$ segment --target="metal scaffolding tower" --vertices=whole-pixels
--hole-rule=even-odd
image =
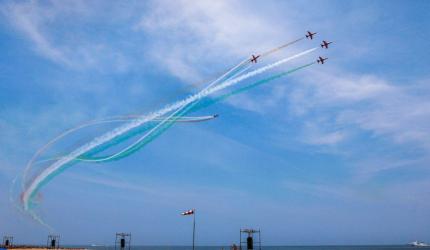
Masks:
[[[116,233],[115,246],[115,250],[126,250],[124,249],[130,250],[131,234],[129,233]]]
[[[47,244],[47,248],[52,249],[58,249],[59,247],[60,236],[58,235],[48,235]]]
[[[13,236],[4,236],[3,239],[3,247],[9,247],[13,246]]]
[[[261,235],[260,230],[248,229],[241,229],[240,232],[240,250],[242,250],[242,243],[246,243],[247,250],[253,250],[254,248],[254,243],[258,245],[258,250],[261,250]],[[253,236],[255,234],[259,235],[258,236],[258,240],[256,241]],[[243,234],[247,236],[245,241],[243,238]]]

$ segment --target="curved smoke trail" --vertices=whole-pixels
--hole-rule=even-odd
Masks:
[[[25,190],[25,183],[26,179],[27,181],[27,175],[34,163],[34,162],[37,158],[49,145],[46,145],[40,149],[35,153],[27,164],[23,174],[22,181],[22,190]],[[228,70],[228,71],[210,83],[210,86],[217,83],[222,80],[224,79],[228,79],[228,75],[247,64],[248,62],[247,60],[243,60],[242,62]],[[140,121],[145,118],[147,117],[145,116],[141,116],[136,118],[135,122],[143,124],[146,122],[152,121],[156,119],[160,116],[162,116],[162,114],[158,115],[158,116],[153,113],[152,112],[152,116],[145,120],[147,121]],[[24,204],[24,209],[28,211],[28,202],[31,198],[32,197],[25,198],[25,191],[24,192],[22,196],[22,200]],[[167,111],[168,112],[164,112],[164,114],[169,112]],[[204,90],[207,89],[206,87]],[[166,107],[165,110],[167,109]],[[80,157],[75,157],[78,158]]]
[[[189,109],[186,113],[193,112],[223,100],[234,95],[244,92],[256,87],[274,80],[285,76],[292,73],[315,64],[315,62],[312,62],[272,76],[258,81],[249,85],[242,87],[238,89],[222,95],[216,98],[206,100]],[[85,158],[80,156],[77,160],[87,162],[98,162],[121,159],[130,154],[132,152],[125,152],[128,154],[121,154],[120,156],[114,157],[116,155],[112,155],[100,157],[91,157],[89,153]],[[172,124],[176,122],[199,122],[214,119],[214,116],[192,117],[178,116],[168,121]],[[162,133],[165,129],[153,135],[154,138],[149,138],[140,145],[130,148],[133,152],[138,150],[148,143],[153,139]],[[108,122],[123,121],[130,119],[130,115],[122,119],[109,119],[96,121],[92,124]],[[62,157],[58,157],[45,160],[43,161],[48,161],[57,160]],[[166,118],[158,118],[154,120],[159,121]],[[132,116],[131,119],[134,119],[140,116]],[[82,127],[80,126],[71,130],[75,130]],[[88,127],[90,123],[87,123]],[[120,140],[122,141],[126,139]]]
[[[142,116],[136,115],[130,115],[126,116],[119,116],[90,121],[68,130],[64,132],[50,141],[41,148],[35,156],[38,157],[46,151],[46,149],[50,147],[57,142],[67,136],[77,131],[87,127],[101,124],[110,123],[123,122],[127,122],[132,121],[141,117]],[[178,117],[174,117],[167,120],[182,123],[187,123],[202,122],[211,120],[217,117],[214,115],[210,115],[208,116],[199,116],[195,117],[191,116],[187,117],[186,116]],[[56,157],[45,159],[34,162],[34,164],[38,164],[46,162],[51,161],[57,160],[63,157],[63,156]],[[161,117],[152,120],[151,122],[162,121],[168,118]],[[76,158],[79,160],[85,161],[85,158]]]
[[[315,64],[315,61],[292,69],[261,80],[228,93],[222,95],[218,97],[204,101],[199,103],[187,112],[194,112],[198,110],[206,107],[223,100],[234,95],[239,94],[253,88],[285,76],[292,73]],[[151,134],[152,137],[146,139],[148,140],[143,141],[138,145],[136,145],[128,151],[119,156],[115,158],[111,158],[111,160],[115,160],[123,158],[131,154],[132,153],[137,151],[164,132],[168,127],[159,130],[156,134]],[[109,159],[112,155],[108,156],[98,157],[90,157],[86,159],[104,161],[103,159]],[[171,122],[170,126],[173,125],[174,122]],[[87,160],[82,160],[85,161]]]
[[[208,87],[197,93],[164,108],[156,112],[151,113],[147,116],[143,116],[133,121],[128,123],[98,137],[78,148],[52,164],[44,170],[34,179],[23,193],[22,199],[25,211],[30,209],[30,201],[40,189],[50,180],[70,166],[76,159],[101,145],[114,139],[141,125],[175,110],[182,113],[187,111],[185,107],[200,100],[205,97],[229,87],[237,84],[251,77],[255,76],[273,68],[277,67],[287,62],[312,52],[318,48],[313,48],[287,58],[281,60],[232,79],[224,81],[213,87]],[[157,128],[164,128],[170,125],[168,122],[164,122]],[[155,138],[147,133],[145,138]],[[129,151],[123,151],[123,153],[127,153]],[[185,111],[180,111],[184,109]],[[130,150],[131,148],[126,149]]]

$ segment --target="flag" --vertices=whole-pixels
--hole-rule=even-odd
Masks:
[[[181,213],[181,215],[190,215],[194,214],[195,210],[193,209],[191,210],[189,210]]]

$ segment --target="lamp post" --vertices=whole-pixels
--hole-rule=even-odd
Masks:
[[[189,215],[193,215],[193,235],[192,246],[192,250],[195,250],[195,209],[192,209],[181,213],[181,215],[185,215],[183,216]]]

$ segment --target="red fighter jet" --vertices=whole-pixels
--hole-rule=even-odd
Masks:
[[[323,48],[324,48],[328,49],[328,45],[332,43],[333,42],[328,42],[324,40],[323,40],[321,44],[319,45]]]
[[[315,33],[310,32],[312,31],[307,31],[306,38],[311,39],[312,40],[314,35],[318,33],[315,32]]]
[[[256,63],[257,63],[257,59],[261,56],[260,55],[254,56],[256,55],[252,55],[251,62]]]
[[[317,63],[324,64],[324,61],[328,59],[329,58],[322,58],[320,55],[318,60],[317,58]]]

